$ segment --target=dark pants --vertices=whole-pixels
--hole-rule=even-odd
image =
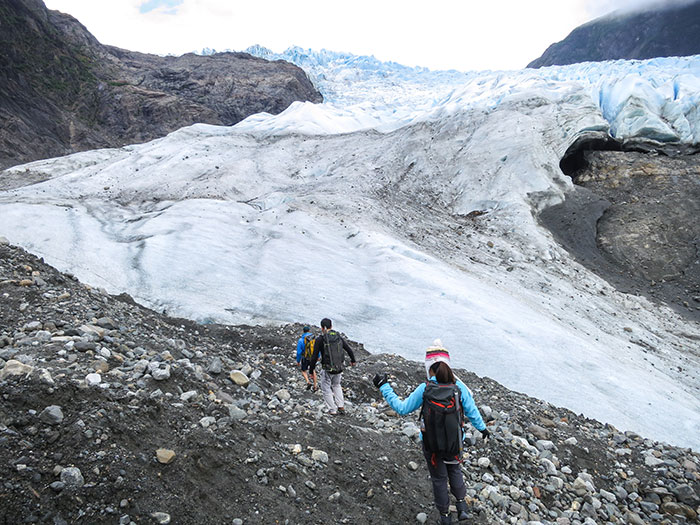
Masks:
[[[448,481],[449,479],[450,490],[457,500],[463,500],[466,496],[466,488],[459,463],[447,463],[436,457],[434,463],[432,454],[423,448],[423,452],[426,459],[433,487],[434,499],[436,507],[441,514],[445,514],[449,512],[449,506]]]

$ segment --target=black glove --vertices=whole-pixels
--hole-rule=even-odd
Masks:
[[[485,428],[485,429],[481,431],[482,437],[482,438],[485,442],[489,439],[491,435],[488,429]]]
[[[388,381],[388,377],[386,373],[380,374],[379,373],[374,376],[373,381],[374,386],[378,388],[387,383]]]

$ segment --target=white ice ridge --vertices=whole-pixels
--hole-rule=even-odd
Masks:
[[[700,56],[629,61],[597,62],[512,71],[484,71],[480,72],[434,71],[381,62],[374,58],[324,50],[316,51],[292,47],[279,55],[259,46],[253,46],[246,51],[263,58],[288,60],[303,68],[323,95],[326,104],[312,111],[297,102],[280,116],[258,115],[238,126],[242,129],[255,129],[259,132],[341,133],[351,131],[350,125],[355,124],[354,130],[371,129],[390,131],[409,123],[443,114],[456,108],[474,107],[493,108],[509,97],[516,95],[526,86],[548,89],[569,89],[570,82],[581,86],[598,107],[609,126],[610,135],[620,140],[643,138],[664,142],[680,142],[694,144],[700,142]],[[304,125],[304,118],[311,116],[315,126]],[[337,128],[330,124],[339,116]]]
[[[667,83],[678,86],[671,101],[696,100],[697,58],[513,72],[439,73],[359,60],[339,66],[319,65],[314,78],[324,78],[327,104],[298,104],[276,117],[257,115],[231,128],[202,125],[189,126],[151,143],[36,162],[3,172],[0,181],[27,175],[32,180],[49,180],[0,193],[0,234],[91,284],[127,294],[156,309],[205,322],[247,323],[318,322],[327,315],[340,329],[372,351],[392,352],[421,360],[428,345],[439,336],[450,350],[454,364],[493,378],[512,388],[647,436],[700,449],[700,329],[665,308],[619,292],[571,259],[536,222],[536,210],[561,200],[573,182],[559,170],[559,159],[578,137],[607,133],[630,104],[645,111],[662,106],[656,96]],[[658,126],[649,115],[638,129],[654,137]],[[602,105],[597,86],[611,86]],[[639,71],[659,70],[654,83]],[[612,124],[604,117],[608,106],[617,114]],[[670,130],[681,128],[656,115]]]

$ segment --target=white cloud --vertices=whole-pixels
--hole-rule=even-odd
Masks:
[[[257,43],[279,52],[292,45],[374,55],[381,60],[391,60],[411,66],[419,65],[437,69],[517,69],[536,58],[552,43],[562,40],[578,25],[612,10],[644,2],[631,0],[493,0],[489,2],[467,2],[463,0],[438,0],[427,7],[425,1],[361,0],[346,3],[311,0],[295,2],[272,0],[253,2],[232,2],[228,0],[184,0],[176,7],[164,6],[145,13],[139,11],[145,0],[123,0],[104,2],[89,0],[45,0],[48,7],[69,13],[77,18],[103,43],[137,51],[164,54],[179,54],[204,48],[240,50]]]

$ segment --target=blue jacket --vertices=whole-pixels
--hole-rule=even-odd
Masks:
[[[389,405],[400,415],[405,415],[416,410],[422,406],[423,400],[423,395],[426,385],[425,383],[420,384],[404,401],[398,397],[389,383],[386,383],[380,387],[381,393]],[[482,431],[486,426],[478,410],[470,392],[464,383],[457,379],[456,384],[460,391],[461,404],[465,415],[476,429]],[[436,382],[435,376],[429,380]]]
[[[302,355],[304,351],[305,347],[304,340],[304,338],[308,335],[314,336],[311,332],[305,332],[298,341],[297,346],[296,359],[297,363],[301,363]]]

